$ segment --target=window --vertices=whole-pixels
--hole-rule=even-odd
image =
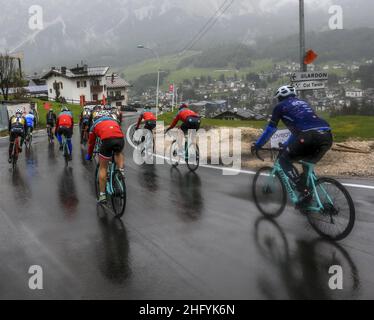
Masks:
[[[77,81],[77,88],[80,88],[80,81]]]
[[[63,91],[63,83],[61,81],[60,85],[60,87]]]
[[[87,86],[87,81],[84,81],[83,83],[83,87],[86,88]]]
[[[52,94],[52,89],[50,89],[50,93]]]

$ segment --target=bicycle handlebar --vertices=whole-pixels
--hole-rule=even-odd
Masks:
[[[260,160],[264,162],[265,161],[259,154],[259,150],[264,151],[278,152],[282,151],[282,148],[260,148],[260,149],[256,149],[255,152],[255,156]]]

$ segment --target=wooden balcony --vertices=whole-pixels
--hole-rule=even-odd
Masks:
[[[91,92],[98,92],[98,93],[103,91],[104,90],[104,86],[100,85],[91,85]]]

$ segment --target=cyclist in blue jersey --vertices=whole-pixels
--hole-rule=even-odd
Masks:
[[[283,146],[282,151],[279,156],[280,164],[286,173],[297,186],[298,192],[305,193],[302,202],[310,200],[310,194],[306,187],[306,177],[307,173],[306,168],[303,168],[304,172],[301,176],[297,175],[292,166],[292,162],[303,160],[310,163],[318,163],[332,146],[333,139],[330,125],[324,120],[318,117],[310,105],[306,102],[297,98],[295,88],[291,86],[283,86],[278,89],[275,96],[280,102],[274,109],[271,119],[264,132],[257,142],[252,145],[252,152],[261,149],[270,139],[275,132],[280,120],[285,124],[292,134],[288,141]]]
[[[34,128],[36,125],[36,118],[32,109],[25,117],[26,121],[27,129],[26,136],[28,135],[32,136]]]

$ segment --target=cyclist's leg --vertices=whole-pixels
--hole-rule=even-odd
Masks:
[[[333,137],[331,131],[321,132],[317,131],[313,131],[315,132],[312,132],[312,145],[310,149],[311,151],[310,153],[304,160],[311,163],[316,164],[320,161],[331,148],[333,144]]]
[[[189,126],[187,123],[183,123],[178,131],[177,141],[178,145],[179,154],[182,155],[184,154],[185,148],[185,141],[188,134]]]
[[[61,149],[62,147],[62,130],[63,132],[62,128],[59,128],[56,133],[56,136],[60,146]]]
[[[113,152],[113,139],[108,139],[102,141],[99,152],[99,185],[100,193],[99,202],[101,203],[105,203],[106,201],[106,194],[105,192],[107,180],[107,175],[109,162],[111,161]]]
[[[71,128],[67,128],[66,131],[67,146],[68,146],[70,156],[71,158],[73,150],[72,141],[72,137],[73,133]]]
[[[117,167],[121,172],[123,174],[124,174],[125,162],[125,157],[123,152],[124,146],[125,144],[124,139],[113,139],[113,149],[115,162]]]
[[[25,132],[19,134],[20,140],[20,152],[22,152],[22,147],[24,143],[25,139]]]
[[[279,158],[279,163],[284,171],[291,180],[297,185],[299,184],[300,178],[295,170],[293,166],[293,161],[301,160],[304,152],[304,147],[303,138],[296,136],[292,136],[289,140],[287,145],[284,150],[280,153]]]

